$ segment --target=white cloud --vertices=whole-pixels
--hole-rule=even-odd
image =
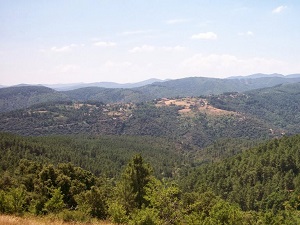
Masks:
[[[254,33],[252,31],[248,31],[246,32],[241,32],[237,34],[240,36],[254,36]]]
[[[135,47],[128,51],[131,53],[151,52],[157,51],[172,52],[180,52],[186,50],[186,47],[180,46],[181,45],[173,46],[169,46],[157,47],[149,45],[142,45],[144,46],[136,47]]]
[[[67,52],[71,50],[73,48],[78,46],[75,44],[70,44],[72,45],[68,45],[60,47],[55,47],[57,46],[51,47],[50,51],[51,50],[53,52]]]
[[[176,24],[185,23],[191,21],[188,19],[170,19],[172,20],[168,20],[167,19],[166,24],[172,25]]]
[[[128,51],[131,53],[135,53],[148,52],[152,52],[156,49],[155,48],[154,46],[146,45],[142,45],[144,46],[136,47],[135,47]]]
[[[109,42],[101,41],[97,41],[99,42],[95,42],[94,45],[98,47],[115,47],[116,45],[116,43],[114,42]]]
[[[215,40],[217,39],[217,35],[213,32],[205,32],[207,33],[202,33],[196,34],[191,36],[191,39],[198,39],[211,40]]]
[[[245,59],[239,58],[233,55],[225,54],[213,54],[207,55],[197,54],[183,61],[181,65],[184,71],[195,74],[199,76],[203,76],[224,77],[235,75],[241,75],[257,73],[273,73],[275,72],[282,73],[286,70],[287,64],[285,62],[273,59],[261,58],[247,58]]]
[[[274,14],[278,14],[285,10],[286,8],[287,10],[287,6],[282,6],[284,5],[280,6],[276,7],[278,8],[273,9],[272,13]]]

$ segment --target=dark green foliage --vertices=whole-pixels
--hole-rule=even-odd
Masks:
[[[214,142],[214,143],[195,153],[195,159],[201,163],[204,161],[205,162],[219,161],[226,158],[233,156],[239,153],[249,149],[252,147],[257,146],[259,142],[259,140],[253,140],[238,138],[223,138],[225,139],[220,139]]]
[[[148,101],[153,99],[152,96],[148,96],[144,93],[135,89],[108,88],[92,87],[88,87],[86,88],[82,88],[74,90],[63,92],[65,94],[75,101],[94,101],[106,103],[112,103],[121,102],[125,103],[132,102],[137,102]]]
[[[107,215],[108,206],[107,203],[107,199],[109,195],[110,188],[106,187],[102,187],[92,186],[91,189],[84,192],[82,192],[75,196],[76,201],[78,204],[77,208],[84,213],[93,217],[96,217],[101,219],[105,219]]]
[[[259,146],[259,147],[244,152],[232,158],[229,158],[219,163],[203,166],[196,169],[187,177],[183,178],[182,183],[185,189],[200,190],[212,189],[218,195],[228,201],[238,203],[243,210],[270,210],[277,212],[284,209],[285,202],[291,202],[289,203],[298,209],[298,199],[295,203],[295,196],[299,196],[300,190],[298,185],[300,166],[300,135],[292,137],[285,137],[279,140],[275,139]]]
[[[296,134],[300,132],[299,124],[300,122],[300,83],[296,83],[294,84],[284,84],[280,85],[270,88],[266,88],[258,90],[246,92],[243,94],[226,94],[218,96],[214,96],[210,98],[211,104],[219,108],[223,109],[236,111],[255,116],[258,118],[260,118],[278,128],[285,129],[281,132],[287,132],[291,134]]]
[[[147,137],[117,136],[100,136],[96,137],[74,136],[59,136],[37,137],[23,137],[15,135],[0,133],[0,172],[6,170],[11,171],[18,166],[20,159],[27,159],[42,162],[50,162],[54,164],[72,162],[74,165],[79,166],[92,172],[97,175],[104,175],[111,178],[119,175],[126,162],[134,155],[138,153],[142,154],[155,167],[154,173],[159,177],[172,177],[177,169],[184,163],[187,163],[186,157],[179,152],[180,147],[164,139]],[[20,169],[20,174],[30,171],[37,170],[42,165],[27,165],[22,162]],[[63,164],[58,168],[74,177],[76,172],[69,169],[67,165]],[[27,187],[32,189],[33,185],[32,177],[23,176],[24,183]],[[69,182],[65,177],[61,177],[56,178],[63,184],[62,191],[68,188]],[[8,175],[4,179],[0,181],[0,185],[5,186],[5,183],[12,183]]]
[[[141,155],[137,155],[133,157],[133,158],[128,164],[125,168],[124,172],[122,173],[121,184],[122,185],[129,186],[124,188],[133,192],[129,194],[133,196],[133,202],[137,205],[131,205],[131,207],[135,207],[139,209],[143,206],[147,206],[148,202],[147,201],[144,197],[146,193],[145,194],[145,189],[148,184],[150,181],[152,170],[149,166],[150,165],[145,164]]]
[[[299,222],[298,208],[300,204],[299,197],[299,160],[298,152],[300,140],[300,135],[293,137],[274,140],[219,163],[203,166],[191,173],[188,177],[194,179],[195,187],[191,190],[188,179],[184,180],[184,190],[177,185],[175,181],[159,180],[152,176],[149,166],[140,155],[134,156],[124,169],[122,175],[114,185],[106,179],[100,179],[87,171],[69,164],[62,164],[54,165],[30,161],[22,159],[16,168],[12,168],[12,182],[5,185],[6,189],[0,189],[0,212],[5,213],[21,214],[28,211],[38,215],[52,213],[66,221],[89,221],[93,217],[104,219],[109,218],[114,222],[120,224],[234,224],[295,224]],[[257,170],[257,164],[261,163],[265,162],[267,175],[262,167]],[[263,197],[260,202],[256,197],[261,193]],[[251,211],[242,211],[241,207],[245,210],[252,209]],[[232,186],[241,184],[236,188]],[[252,182],[258,179],[258,183]],[[291,187],[295,189],[286,190]],[[276,173],[275,177],[272,172]]]
[[[98,191],[103,189],[108,190],[107,184],[102,182],[91,173],[79,167],[75,167],[70,164],[60,164],[56,167],[51,164],[44,164],[42,165],[39,163],[22,159],[19,164],[15,169],[13,177],[15,181],[7,190],[0,190],[0,208],[1,212],[14,213],[21,213],[29,211],[37,215],[41,214],[58,213],[65,209],[74,209],[78,206],[81,206],[83,203],[90,208],[89,215],[101,218],[105,217],[106,213],[107,190],[101,194],[101,201],[103,202],[103,206],[99,205],[100,199],[98,199],[97,206],[95,209],[95,203],[91,201],[91,200],[100,196]],[[101,212],[100,207],[104,207]]]

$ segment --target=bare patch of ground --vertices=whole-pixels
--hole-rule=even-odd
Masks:
[[[204,113],[215,116],[216,116],[236,114],[238,113],[232,111],[228,111],[216,108],[210,105],[207,99],[202,98],[188,97],[184,97],[186,98],[173,99],[163,98],[156,103],[157,108],[158,107],[165,106],[178,106],[183,108],[178,111],[181,115],[189,115],[191,116],[198,112]]]

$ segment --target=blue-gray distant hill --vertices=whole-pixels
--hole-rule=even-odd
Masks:
[[[147,80],[135,83],[127,83],[123,84],[112,82],[104,82],[84,83],[66,84],[62,84],[44,85],[45,86],[54,89],[58,91],[66,91],[73,90],[81,88],[92,87],[111,88],[133,88],[140,87],[151,84],[155,82],[163,82],[163,80],[153,78]]]
[[[300,74],[294,74],[284,75],[276,73],[272,74],[268,74],[259,73],[255,74],[244,76],[232,76],[227,78],[230,79],[249,79],[266,78],[276,78],[274,77],[281,78],[300,78]]]
[[[6,112],[18,109],[26,108],[33,105],[47,102],[51,102],[64,101],[70,100],[68,96],[61,92],[58,92],[50,88],[42,86],[32,86],[23,85],[19,86],[7,87],[0,89],[0,112]]]
[[[88,101],[108,103],[118,103],[135,102],[133,103],[148,101],[155,99],[167,97],[167,98],[174,97],[201,96],[205,95],[220,94],[227,92],[242,92],[262,88],[275,86],[281,84],[295,83],[300,82],[300,76],[296,74],[288,76],[267,76],[255,75],[241,79],[237,78],[224,79],[200,77],[192,77],[174,80],[161,81],[142,86],[138,86],[142,84],[136,84],[132,85],[140,87],[126,88],[108,88],[92,86],[65,91],[57,91],[48,87],[38,86],[28,86],[26,85],[3,88],[0,89],[0,112],[5,112],[17,109],[21,109],[36,104],[48,102],[63,101]]]

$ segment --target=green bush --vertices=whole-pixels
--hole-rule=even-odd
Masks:
[[[131,220],[129,221],[129,225],[158,225],[163,223],[159,220],[158,211],[152,208],[144,208],[140,210],[138,210],[136,211],[131,214]]]
[[[91,221],[91,217],[86,213],[82,211],[76,210],[64,210],[58,214],[58,217],[64,221],[65,222],[70,222],[74,221],[79,222],[89,222]]]
[[[128,222],[128,216],[126,215],[126,211],[123,205],[114,202],[109,204],[108,212],[112,221],[113,222],[119,224],[124,224]]]

